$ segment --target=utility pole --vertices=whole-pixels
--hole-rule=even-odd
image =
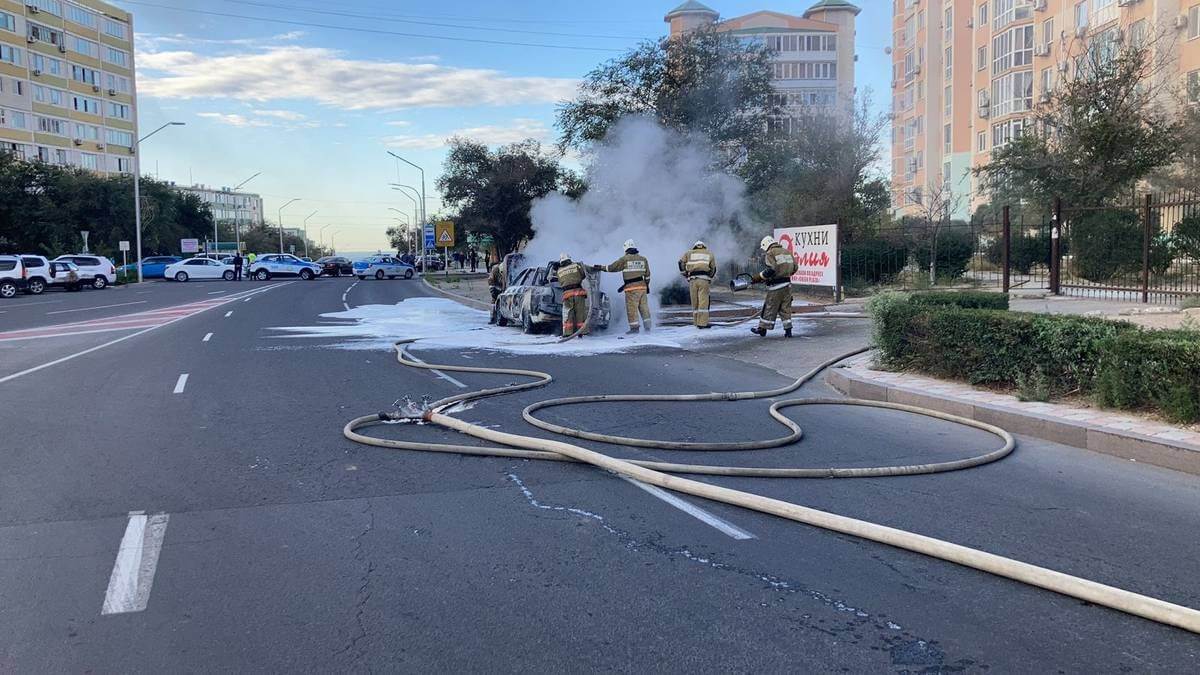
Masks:
[[[168,122],[135,142],[133,167],[134,181],[134,196],[135,230],[138,278],[139,283],[143,282],[142,250],[142,226],[140,195],[140,144],[169,126],[186,126],[185,122]]]
[[[286,203],[278,209],[279,243],[279,252],[280,254],[284,253],[283,224],[282,217],[282,212],[286,207],[295,202],[300,200],[299,198],[295,198]]]
[[[307,225],[308,221],[319,212],[316,210],[305,218],[303,222],[304,239],[305,253],[305,258],[310,257],[308,248]]]

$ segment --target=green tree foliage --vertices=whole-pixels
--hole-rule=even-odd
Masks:
[[[263,254],[276,253],[280,252],[280,232],[277,224],[268,223],[257,225],[241,230],[242,249],[247,253]],[[283,238],[283,252],[287,253],[294,249],[297,256],[303,256],[305,251],[304,238],[285,232]],[[309,256],[314,260],[321,256],[333,254],[332,250],[323,248],[310,241],[308,250]]]
[[[6,153],[0,153],[0,252],[38,253],[48,255],[76,252],[82,248],[81,230],[89,231],[89,248],[99,254],[117,257],[119,241],[135,239],[132,176],[102,176],[82,170],[62,168],[38,162],[26,162]],[[181,194],[163,182],[143,179],[141,183],[143,210],[143,250],[145,255],[179,253],[179,239],[212,236],[213,220],[210,208],[195,196]]]
[[[1118,45],[1099,37],[1093,38],[1075,63],[1070,76],[1052,93],[1050,101],[1035,108],[1026,133],[993,153],[991,162],[974,170],[992,195],[1014,194],[1047,204],[1059,196],[1069,204],[1097,205],[1128,197],[1138,182],[1176,159],[1181,139],[1182,122],[1156,103],[1158,69],[1151,44]]]
[[[562,146],[580,149],[603,138],[611,126],[627,115],[649,115],[665,127],[681,132],[701,134],[725,151],[726,170],[734,167],[769,141],[764,131],[778,110],[772,100],[770,51],[761,45],[748,43],[728,34],[709,29],[644,43],[587,74],[576,99],[560,106],[557,117]]]
[[[464,138],[455,138],[450,140],[450,149],[437,185],[446,204],[456,212],[453,218],[464,231],[491,235],[500,257],[514,250],[533,235],[530,210],[533,201],[556,190],[579,189],[578,179],[569,171],[561,167],[557,159],[544,152],[537,141],[529,140],[491,150],[484,144]]]

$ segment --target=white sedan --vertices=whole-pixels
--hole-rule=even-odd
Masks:
[[[179,282],[185,282],[191,279],[200,279],[233,281],[235,277],[234,267],[214,260],[203,258],[193,258],[170,265],[165,268],[164,275],[165,279],[173,279]]]

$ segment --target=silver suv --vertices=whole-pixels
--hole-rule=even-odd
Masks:
[[[89,283],[97,290],[116,283],[116,268],[112,261],[107,258],[91,254],[73,254],[56,257],[55,262],[71,262],[78,266],[80,279]]]
[[[27,286],[27,282],[25,268],[20,257],[15,256],[0,256],[0,298],[9,299],[14,297]]]

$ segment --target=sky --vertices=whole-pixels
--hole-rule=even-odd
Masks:
[[[176,183],[232,187],[261,172],[243,188],[263,195],[268,220],[276,221],[279,207],[296,198],[282,213],[285,227],[299,227],[307,217],[310,238],[343,251],[369,251],[387,247],[386,228],[413,214],[414,202],[388,185],[399,182],[421,189],[420,172],[389,157],[388,149],[423,168],[429,215],[443,209],[434,184],[441,171],[448,137],[461,134],[496,146],[531,138],[553,145],[555,104],[571,97],[579,80],[593,68],[643,41],[665,35],[664,15],[678,0],[610,0],[600,2],[533,0],[499,3],[476,0],[344,0],[324,3],[313,0],[113,0],[134,15],[137,50],[139,125],[143,135],[172,120],[187,126],[169,128],[142,145],[142,172]],[[875,107],[883,112],[890,99],[891,0],[859,0],[856,77],[859,91],[872,90]],[[800,15],[813,1],[711,0],[708,4],[727,18],[765,9]]]

